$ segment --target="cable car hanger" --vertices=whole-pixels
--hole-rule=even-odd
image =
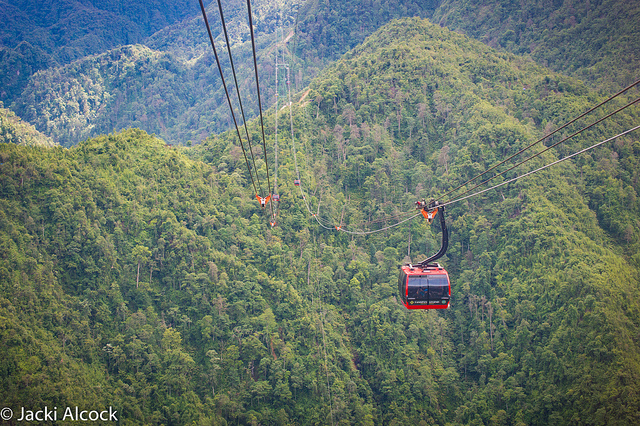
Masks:
[[[408,264],[410,266],[421,267],[425,267],[429,266],[429,263],[441,258],[446,252],[448,248],[448,234],[444,211],[445,211],[445,207],[437,201],[431,200],[428,205],[424,200],[415,203],[417,208],[421,209],[421,212],[430,224],[439,211],[440,215],[440,222],[442,230],[442,241],[440,249],[437,253],[419,263],[414,265]]]

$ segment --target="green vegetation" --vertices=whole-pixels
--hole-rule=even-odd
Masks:
[[[303,63],[303,72],[313,78],[326,66],[339,58],[347,51],[361,43],[372,33],[392,20],[405,17],[415,17],[430,18],[441,2],[437,0],[421,1],[393,0],[389,1],[369,0],[349,0],[338,2],[333,2],[326,0],[307,1],[299,10],[296,22],[296,38],[291,48],[296,57]]]
[[[230,128],[232,124],[218,71],[201,15],[180,24],[168,27],[145,40],[146,45],[141,44],[121,46],[93,56],[88,56],[63,66],[54,67],[34,73],[23,70],[21,75],[31,76],[29,83],[21,86],[21,93],[13,98],[12,110],[63,146],[72,146],[89,137],[131,127],[141,128],[160,136],[169,143],[176,144],[204,140],[208,135]],[[245,11],[237,8],[225,11],[242,91],[249,98],[244,100],[245,111],[250,118],[258,115],[253,66],[247,66],[251,61],[251,45],[247,43],[248,33]],[[280,22],[284,25],[292,23],[293,18],[284,14],[273,5],[255,8],[257,35],[266,35],[259,40],[258,47],[265,57],[260,69],[268,83],[263,85],[265,103],[271,101],[274,60],[271,53],[275,47],[276,30]],[[228,81],[232,81],[224,40],[220,34],[216,41]],[[215,34],[222,33],[216,6],[208,11]],[[15,68],[17,64],[8,53],[5,63],[10,68]],[[7,78],[16,74],[7,70]]]
[[[19,145],[25,145],[30,146],[37,145],[50,147],[55,145],[53,141],[48,137],[39,132],[31,125],[24,122],[10,110],[3,108],[0,102],[0,143],[13,143]]]
[[[89,8],[70,0],[46,6],[23,0],[24,7],[8,6],[0,11],[8,25],[0,31],[0,99],[16,113],[63,146],[71,146],[89,137],[131,127],[141,128],[173,144],[199,143],[212,133],[219,133],[232,127],[227,105],[196,2],[166,2],[158,0],[149,4],[120,6],[104,2]],[[445,1],[394,1],[363,0],[325,1],[280,0],[254,2],[254,21],[258,38],[258,60],[264,106],[274,104],[274,69],[276,44],[284,37],[283,49],[291,68],[291,84],[301,91],[328,66],[393,18],[412,17],[428,18],[449,29],[465,33],[497,49],[529,57],[559,73],[582,79],[587,86],[610,93],[636,80],[640,35],[636,24],[639,11],[636,3],[623,0],[580,2],[529,2],[523,4],[507,1],[480,2],[467,0]],[[225,11],[247,115],[252,118],[258,113],[244,1],[225,2]],[[207,6],[218,46],[224,52],[216,2],[208,2]],[[123,69],[114,71],[105,66],[105,57],[114,62],[116,55]],[[71,10],[68,19],[51,22],[63,7]],[[230,69],[222,52],[225,71],[230,80]],[[91,25],[86,25],[87,13],[94,17]]]
[[[72,63],[64,68],[38,73],[31,79],[34,83],[24,91],[14,107],[22,117],[35,125],[62,145],[69,146],[98,133],[107,133],[115,129],[131,126],[142,127],[160,132],[168,127],[186,133],[185,129],[193,120],[180,121],[181,116],[174,113],[195,108],[194,101],[199,100],[193,94],[198,93],[188,66],[174,62],[170,54],[153,51],[141,44],[115,49],[107,53]],[[210,77],[215,69],[210,68]],[[157,73],[157,69],[162,69],[162,73]],[[185,133],[178,136],[191,136]]]
[[[99,0],[80,1],[76,0],[62,0],[45,2],[29,0],[2,1],[0,9],[0,19],[4,24],[0,31],[0,100],[10,106],[29,82],[29,77],[38,71],[59,65],[63,65],[86,56],[103,52],[116,46],[135,43],[167,26],[181,21],[198,12],[197,2],[186,0],[152,0],[142,4]]]
[[[439,233],[421,220],[364,238],[321,230],[309,216],[293,183],[292,146],[284,114],[280,122],[279,185],[282,203],[276,228],[255,200],[239,146],[232,132],[211,137],[195,148],[172,147],[137,129],[89,139],[70,149],[0,144],[0,397],[9,407],[78,406],[94,409],[113,405],[124,424],[505,424],[632,424],[637,420],[640,371],[639,228],[640,143],[634,134],[535,176],[454,205],[447,212],[451,229],[450,250],[442,262],[452,277],[452,307],[444,312],[408,312],[394,298],[398,263],[419,260],[438,249]],[[417,18],[387,24],[314,81],[306,97],[297,94],[294,115],[297,156],[309,201],[325,220],[373,230],[379,223],[362,224],[409,210],[415,200],[441,194],[603,99],[585,85]],[[538,165],[627,129],[639,119],[636,107],[534,161]],[[264,182],[265,162],[260,155],[256,163]],[[251,123],[251,136],[259,141],[258,123]],[[273,136],[269,135],[269,164],[273,164]],[[274,124],[273,110],[265,118],[269,130]]]
[[[508,0],[481,1],[475,0],[444,1],[434,15],[432,20],[452,30],[461,31],[493,47],[528,56],[556,71],[581,79],[591,86],[610,91],[626,86],[638,79],[637,65],[640,61],[640,30],[637,24],[640,13],[640,5],[636,2],[610,0],[566,2],[559,1],[543,2],[515,2]]]

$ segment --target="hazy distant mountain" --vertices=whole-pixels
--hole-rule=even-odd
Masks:
[[[582,1],[556,1],[546,2],[538,1],[516,2],[505,0],[444,0],[433,16],[434,22],[456,31],[460,31],[493,47],[532,57],[536,61],[556,71],[582,79],[588,85],[602,89],[611,90],[631,84],[640,78],[640,2],[612,0]]]
[[[30,1],[1,8],[6,24],[1,34],[0,62],[3,87],[0,98],[18,114],[65,146],[72,145],[86,137],[131,126],[141,127],[173,143],[199,142],[207,135],[229,129],[231,119],[199,11],[197,2],[157,2],[150,5],[85,4],[68,0],[44,5]],[[419,16],[468,34],[496,48],[529,56],[556,71],[581,78],[589,85],[612,91],[637,79],[640,47],[637,22],[639,11],[637,3],[616,0],[555,4],[529,3],[519,6],[499,0],[489,4],[463,0],[382,2],[370,0],[322,1],[284,0],[280,2],[256,1],[253,8],[258,44],[263,103],[268,106],[275,101],[274,65],[277,40],[287,39],[282,51],[291,70],[291,83],[299,91],[333,61],[391,19],[406,16]],[[245,2],[237,0],[223,3],[233,45],[246,113],[252,117],[258,113],[250,48],[246,43],[249,37]],[[103,53],[121,44],[142,43],[156,52],[150,55],[164,58],[160,63],[137,64],[143,78],[131,73],[126,84],[101,69],[91,70],[96,60],[91,54]],[[207,7],[229,82],[231,77],[224,49],[216,2],[208,2]],[[88,86],[101,88],[112,96],[83,111],[73,106],[92,94],[82,93]],[[136,56],[126,58],[126,49],[122,60],[134,64],[140,59]],[[84,65],[66,65],[78,58]],[[160,100],[150,101],[154,96],[161,96]],[[81,86],[82,90],[65,90]]]
[[[13,143],[18,145],[33,146],[40,146],[51,147],[56,145],[51,138],[37,131],[32,124],[23,122],[20,118],[16,116],[14,112],[6,108],[2,108],[0,103],[0,143]]]
[[[183,20],[198,13],[198,3],[190,0],[179,0],[175,1],[155,0],[143,3],[112,1],[94,1],[64,0],[58,1],[0,0],[0,19],[4,23],[0,29],[0,87],[0,100],[9,106],[28,82],[30,76],[40,70],[63,65],[86,56],[106,51],[120,45],[138,43],[144,38],[169,25]]]

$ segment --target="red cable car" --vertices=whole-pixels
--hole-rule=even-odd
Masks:
[[[431,202],[428,208],[424,202],[417,204],[427,219],[431,221],[435,215],[434,211],[440,212],[440,218],[442,229],[442,243],[440,251],[417,265],[408,264],[401,267],[398,282],[399,296],[404,306],[408,309],[445,309],[449,307],[451,291],[449,276],[445,269],[439,263],[431,263],[444,255],[448,247],[448,235],[444,213],[444,206],[439,206],[437,202]]]
[[[275,201],[279,201],[280,198],[278,194],[274,194],[272,199]]]
[[[296,186],[300,186],[300,182],[301,183],[299,179],[295,179],[294,181],[294,185]]]
[[[402,266],[398,282],[400,296],[403,304],[408,309],[445,309],[449,307],[450,295],[450,283],[448,274],[444,268],[438,263],[422,266],[407,265]]]

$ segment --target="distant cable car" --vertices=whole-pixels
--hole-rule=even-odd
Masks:
[[[271,194],[270,194],[266,197],[260,197],[260,196],[256,194],[256,197],[258,201],[259,201],[262,208],[265,208],[267,203],[269,202],[271,198]]]
[[[294,185],[296,186],[300,186],[300,179],[295,179],[294,181]]]
[[[438,263],[431,263],[444,255],[448,247],[448,237],[443,206],[439,206],[437,202],[431,202],[427,208],[425,202],[416,204],[422,209],[425,216],[428,220],[433,219],[435,210],[441,214],[440,218],[442,229],[442,244],[439,252],[418,264],[408,264],[401,267],[398,282],[399,296],[404,306],[408,309],[445,309],[449,307],[451,290],[449,277],[447,271]]]
[[[275,201],[279,201],[280,198],[278,194],[274,194],[272,198]]]

